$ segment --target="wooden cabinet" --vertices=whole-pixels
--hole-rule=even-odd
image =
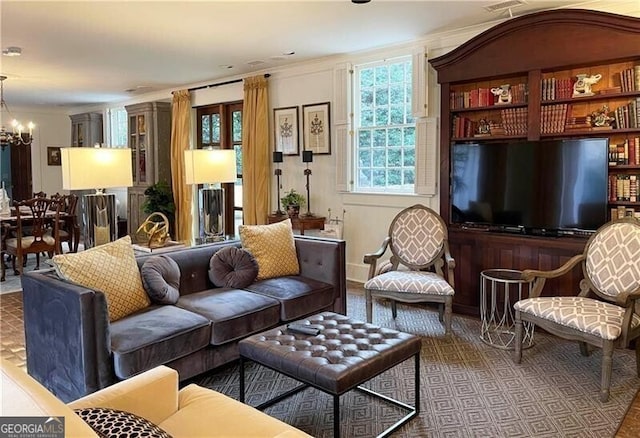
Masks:
[[[146,218],[148,214],[144,212],[142,207],[145,200],[144,191],[150,186],[161,181],[171,184],[170,151],[171,117],[171,104],[167,102],[146,102],[125,107],[128,117],[128,145],[132,150],[133,186],[128,189],[128,230],[130,235],[134,234],[139,226]]]
[[[530,14],[507,21],[484,32],[450,52],[429,61],[437,71],[441,90],[440,195],[440,212],[449,226],[451,252],[456,261],[456,297],[453,304],[456,311],[473,314],[478,314],[479,276],[481,270],[495,268],[527,269],[549,269],[558,267],[569,257],[582,251],[587,238],[514,236],[506,236],[488,231],[477,231],[452,223],[451,188],[451,145],[458,142],[484,141],[562,139],[606,137],[611,145],[628,145],[640,137],[638,114],[640,99],[640,81],[622,86],[628,70],[640,74],[640,19],[636,18],[593,11],[568,9]],[[580,270],[546,287],[572,295],[579,289]],[[600,80],[592,86],[594,94],[573,97],[573,85],[578,79],[578,75],[599,76]],[[640,175],[640,162],[635,165],[617,165],[609,167],[609,184],[619,175]],[[604,108],[614,115],[613,128],[595,126],[595,114]],[[618,210],[618,206],[640,209],[640,202],[612,200],[610,188],[609,206]],[[506,84],[511,88],[511,97],[492,94],[491,89],[498,93]]]
[[[22,145],[18,146],[8,146],[2,149],[2,160],[9,159],[7,160],[10,164],[10,169],[7,176],[3,167],[3,182],[8,178],[9,184],[6,189],[12,202],[25,200],[33,197],[32,174],[31,149],[31,145]]]
[[[91,147],[98,143],[102,144],[103,140],[103,121],[102,114],[98,113],[85,113],[81,114],[73,115],[70,116],[72,128],[71,135],[71,145],[74,147]]]

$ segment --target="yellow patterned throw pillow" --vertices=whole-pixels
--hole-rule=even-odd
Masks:
[[[139,270],[135,258],[130,236],[126,236],[113,242],[98,246],[81,252],[55,255],[52,259],[52,263],[61,278],[88,288],[101,291],[106,295],[109,317],[112,322],[150,305],[150,300],[143,287]]]
[[[299,265],[296,252],[292,227],[290,219],[273,224],[265,225],[240,225],[239,230],[242,246],[252,254],[257,261],[259,269],[257,280],[261,280],[276,277],[299,274]]]

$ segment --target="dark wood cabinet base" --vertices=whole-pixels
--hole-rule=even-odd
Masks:
[[[456,292],[453,305],[454,312],[468,315],[479,316],[480,300],[480,274],[482,270],[499,268],[520,270],[529,269],[551,270],[559,267],[572,257],[583,252],[587,239],[567,237],[556,237],[516,236],[505,234],[449,228],[450,251],[456,262],[455,275]],[[579,283],[582,278],[582,271],[579,265],[570,273],[561,278],[550,280],[546,283],[543,295],[547,295],[551,291],[556,291],[561,295],[576,295],[579,291]]]

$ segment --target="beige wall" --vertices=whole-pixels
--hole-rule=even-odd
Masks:
[[[389,223],[399,210],[415,203],[423,203],[438,211],[439,207],[439,196],[383,195],[367,195],[339,192],[336,188],[336,164],[335,141],[332,141],[332,155],[315,156],[311,168],[311,204],[313,212],[324,216],[330,207],[333,215],[342,216],[342,211],[346,209],[345,218],[344,237],[347,243],[347,278],[358,281],[366,280],[367,268],[362,262],[363,253],[376,250],[387,232]],[[341,56],[283,68],[272,68],[259,73],[270,73],[270,117],[272,125],[273,107],[301,106],[305,104],[331,101],[333,110],[333,67],[340,62],[355,62],[359,59],[380,57],[394,48],[385,49]],[[34,154],[34,190],[41,188],[58,187],[61,183],[58,175],[54,169],[47,168],[45,152],[39,148],[49,145],[64,145],[70,135],[70,123],[68,117],[29,113],[23,119],[32,118],[39,126],[37,136],[37,150]],[[423,40],[410,42],[406,46],[419,44],[427,47],[430,59],[444,54],[491,26],[480,26],[428,37]],[[194,92],[193,103],[196,106],[242,99],[242,83],[224,86]],[[283,174],[281,179],[283,190],[294,188],[298,191],[305,192],[304,166],[300,156],[287,156],[282,165]],[[428,88],[428,116],[439,117],[439,93],[435,71],[429,67]],[[108,106],[121,106],[144,101],[171,99],[171,90],[165,90]],[[640,17],[637,3],[623,2],[626,9],[611,11]],[[107,106],[71,109],[67,114],[74,114],[103,109]],[[275,176],[272,185],[271,209],[275,210],[277,206]],[[213,82],[222,82],[236,77],[228,77]],[[437,160],[429,165],[439,168]],[[202,84],[185,84],[186,88]],[[272,129],[269,143],[273,143]],[[333,137],[336,130],[331,126]]]
[[[11,108],[12,115],[24,124],[31,120],[36,124],[33,135],[34,139],[31,146],[32,156],[32,176],[34,192],[44,191],[49,194],[62,193],[62,179],[60,166],[48,166],[47,161],[47,147],[65,147],[70,145],[71,122],[66,112],[56,108]]]

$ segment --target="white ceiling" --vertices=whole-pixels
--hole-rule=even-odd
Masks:
[[[16,45],[23,49],[20,57],[0,57],[0,73],[9,77],[4,84],[5,99],[10,107],[40,105],[76,106],[127,100],[138,94],[212,81],[222,77],[236,76],[320,57],[353,52],[407,42],[439,32],[509,18],[509,11],[489,12],[483,8],[501,0],[427,1],[374,0],[367,4],[352,4],[350,0],[227,1],[50,1],[0,0],[1,49]],[[570,6],[604,10],[614,1],[592,0],[525,0],[526,4],[511,9],[513,16],[545,9]],[[282,54],[295,51],[291,57]],[[628,0],[615,0],[620,4]]]

